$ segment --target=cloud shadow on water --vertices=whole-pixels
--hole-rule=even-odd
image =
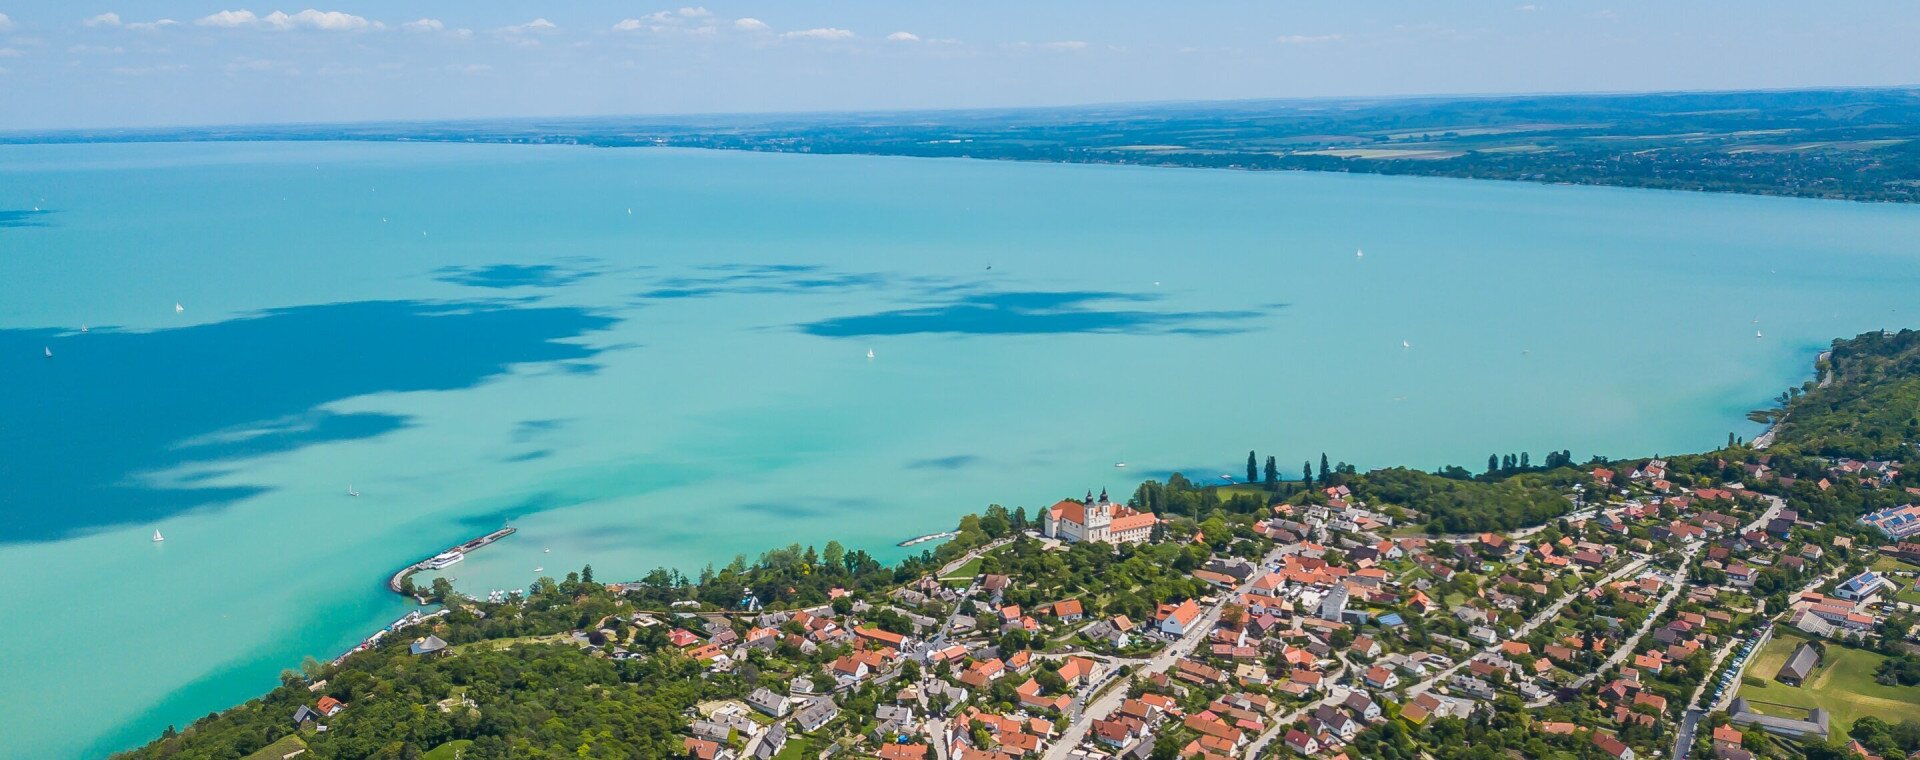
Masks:
[[[407,425],[407,418],[388,414],[340,414],[321,408],[333,401],[382,392],[453,390],[472,387],[518,363],[581,361],[595,356],[597,349],[560,341],[612,325],[614,319],[577,308],[520,306],[496,302],[444,304],[413,301],[365,301],[277,309],[217,323],[141,332],[99,328],[84,334],[52,329],[0,329],[0,374],[7,388],[0,396],[0,543],[55,540],[107,527],[156,520],[186,511],[223,504],[261,492],[259,487],[218,487],[188,477],[160,484],[152,474],[181,467],[382,435]],[[51,347],[55,358],[42,358],[42,347]]]
[[[472,287],[499,289],[524,287],[547,288],[568,286],[593,276],[594,272],[578,269],[571,269],[549,264],[494,264],[483,266],[448,266],[435,270],[435,280]]]
[[[1158,311],[1130,306],[1158,301],[1153,295],[1098,291],[1016,291],[966,294],[943,304],[832,318],[798,325],[803,332],[824,337],[859,337],[937,333],[979,335],[1027,335],[1077,333],[1224,335],[1250,331],[1249,321],[1268,315],[1273,310],[1187,311]]]
[[[977,464],[981,461],[980,457],[972,455],[954,455],[944,457],[916,460],[910,462],[906,465],[906,469],[922,469],[957,470]]]
[[[46,227],[52,224],[45,218],[53,212],[37,209],[28,210],[8,209],[0,209],[0,229],[7,228]]]

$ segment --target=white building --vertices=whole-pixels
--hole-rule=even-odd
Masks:
[[[1111,502],[1104,489],[1097,500],[1089,493],[1085,500],[1068,499],[1055,504],[1044,513],[1042,521],[1042,534],[1048,537],[1070,542],[1141,543],[1149,540],[1153,527],[1159,522],[1156,515],[1137,511],[1129,507]]]

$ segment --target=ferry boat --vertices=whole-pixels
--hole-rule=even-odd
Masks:
[[[464,553],[457,551],[448,551],[434,556],[421,564],[427,569],[436,570],[443,569],[464,560]]]

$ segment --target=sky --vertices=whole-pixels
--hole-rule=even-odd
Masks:
[[[829,3],[786,0],[676,5],[580,0],[548,4],[478,0],[232,4],[234,0],[0,0],[0,130],[494,117],[963,108],[1217,99],[1906,85],[1920,78],[1920,4],[1875,0],[1856,2],[1435,2],[1426,0],[1206,2],[1052,0],[1048,2],[865,0]]]

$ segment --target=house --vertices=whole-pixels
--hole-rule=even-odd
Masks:
[[[1056,602],[1051,606],[1051,611],[1054,616],[1065,622],[1078,621],[1084,617],[1084,609],[1081,601],[1077,599],[1069,599]]]
[[[1320,743],[1312,736],[1297,729],[1288,729],[1284,740],[1287,746],[1294,751],[1303,755],[1310,756],[1317,754],[1321,747]]]
[[[346,708],[346,704],[331,696],[323,696],[316,702],[316,710],[324,716],[332,717],[342,711]]]
[[[409,646],[410,654],[416,656],[429,656],[438,655],[446,651],[448,643],[434,635],[429,635],[423,638],[417,639]]]
[[[1820,662],[1820,652],[1813,647],[1811,643],[1801,643],[1774,677],[1785,685],[1799,687],[1809,677]]]
[[[1752,587],[1758,574],[1757,570],[1742,564],[1735,564],[1726,568],[1725,572],[1729,583],[1737,587],[1748,588]]]
[[[779,754],[784,748],[788,739],[788,735],[782,723],[776,723],[771,726],[760,736],[759,741],[753,748],[753,756],[755,760],[770,760]]]
[[[1593,735],[1591,741],[1594,746],[1617,760],[1635,760],[1636,755],[1633,750],[1612,734],[1596,731]]]
[[[310,707],[303,704],[296,709],[292,719],[297,726],[311,721],[316,721],[322,716]]]
[[[922,744],[886,744],[879,749],[878,756],[882,760],[924,760],[927,756],[927,747]]]
[[[1103,489],[1097,501],[1090,493],[1084,500],[1065,499],[1055,504],[1042,515],[1042,535],[1068,542],[1083,542],[1129,544],[1143,543],[1149,540],[1153,527],[1159,523],[1158,517],[1149,512],[1143,513],[1126,506],[1112,503]]]
[[[685,737],[683,743],[683,751],[685,756],[697,760],[724,760],[732,757],[731,751],[723,749],[718,743],[710,740],[691,737]]]
[[[1368,669],[1364,676],[1365,682],[1374,689],[1389,690],[1397,687],[1399,683],[1399,678],[1392,670],[1377,665]]]
[[[1156,621],[1161,632],[1173,636],[1184,636],[1191,630],[1200,617],[1200,610],[1193,600],[1189,599],[1177,605],[1164,603],[1158,606],[1156,613]]]
[[[749,694],[746,700],[750,707],[772,717],[778,718],[786,716],[791,708],[791,700],[787,697],[763,687],[755,690]]]
[[[840,712],[838,707],[831,699],[821,698],[813,700],[799,710],[794,717],[794,721],[803,733],[813,733],[836,718]]]

